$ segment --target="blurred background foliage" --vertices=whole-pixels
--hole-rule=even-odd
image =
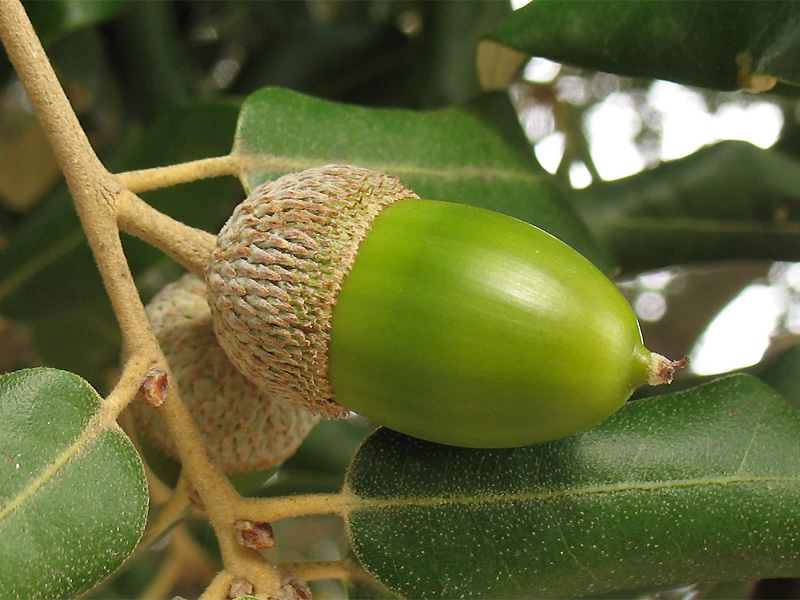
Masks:
[[[228,153],[239,103],[250,93],[264,86],[281,86],[326,99],[363,106],[435,109],[464,102],[481,93],[474,63],[477,40],[513,10],[505,1],[324,0],[260,2],[148,2],[59,0],[26,5],[77,113],[103,159],[117,171]],[[731,207],[751,207],[753,182],[772,200],[757,203],[759,211],[772,204],[788,220],[794,219],[794,200],[800,193],[800,122],[795,95],[714,91],[587,70],[534,58],[508,90],[537,160],[565,186],[591,230],[607,246],[622,267],[627,291],[645,325],[646,339],[665,353],[677,355],[693,351],[701,333],[722,308],[748,285],[759,280],[775,289],[770,257],[776,253],[754,233],[746,246],[718,232],[707,232],[729,260],[737,246],[745,268],[711,268],[719,253],[698,254],[694,226],[708,213],[702,205],[694,214],[682,198],[708,197],[709,203],[730,210],[719,218],[738,218]],[[0,366],[7,370],[39,361],[72,370],[103,387],[120,339],[74,219],[54,159],[8,62],[0,58],[0,253],[14,241],[9,262],[49,264],[39,243],[20,243],[48,231],[52,252],[75,255],[58,266],[38,272],[47,284],[37,283],[30,268],[26,274],[0,269],[0,314],[4,315]],[[154,205],[197,226],[216,231],[242,193],[232,178],[144,194]],[[175,267],[139,242],[126,240],[145,300],[178,272]],[[755,346],[762,346],[777,335],[781,344],[793,343],[797,327],[793,299],[798,285],[783,278],[769,311],[774,325]],[[789,257],[800,258],[797,235],[769,230],[764,234]],[[47,289],[62,289],[72,301],[72,314],[50,313]],[[77,353],[47,340],[79,340],[88,332],[99,343],[94,351]],[[776,151],[768,155],[748,145],[701,148],[727,138],[743,138]],[[682,237],[663,225],[666,218],[683,215],[696,218]],[[659,277],[637,278],[635,274],[683,265]],[[204,210],[187,198],[206,198]],[[655,222],[630,219],[657,214]]]
[[[142,168],[229,153],[239,107],[245,96],[264,86],[281,86],[330,100],[366,106],[429,110],[465,102],[481,93],[475,67],[475,46],[482,35],[511,12],[513,6],[501,0],[341,0],[142,2],[119,0],[56,0],[25,3],[72,103],[101,158],[115,171]],[[800,190],[800,112],[796,95],[717,92],[619,76],[533,59],[508,90],[536,159],[561,183],[595,235],[607,244],[622,267],[620,283],[639,314],[648,345],[672,357],[692,352],[722,308],[746,289],[768,290],[769,307],[738,316],[738,324],[769,312],[758,339],[735,342],[750,351],[706,372],[740,368],[793,345],[800,330],[800,274],[791,262],[773,262],[774,253],[753,254],[758,242],[724,265],[683,252],[693,234],[663,240],[643,225],[620,231],[618,213],[608,217],[607,197],[645,199],[616,204],[627,219],[641,216],[637,210],[675,217],[675,181],[710,186],[734,197],[743,184],[754,180],[788,221],[795,217]],[[120,337],[55,161],[17,78],[4,56],[0,58],[0,372],[41,364],[68,369],[89,379],[103,393],[116,377]],[[261,494],[338,490],[351,453],[371,427],[361,422],[325,423]],[[242,196],[241,185],[231,177],[142,194],[151,204],[195,226],[215,232]],[[675,113],[688,107],[713,119],[734,113],[733,121],[748,121],[756,110],[767,110],[775,135],[757,141],[773,155],[742,143],[702,147],[739,134],[720,132],[689,146],[665,152]],[[284,560],[341,558],[347,549],[339,520],[288,523]],[[144,244],[126,237],[126,249],[145,301],[179,274],[178,267]],[[96,593],[98,598],[127,597],[154,592],[152,574],[160,561],[158,546]],[[174,593],[196,596],[214,563],[213,552],[191,572],[184,573]],[[800,260],[799,237],[792,232],[779,242],[787,260]],[[212,534],[198,525],[194,538],[209,547]],[[604,142],[621,136],[630,142],[624,149]],[[335,596],[341,589],[323,585],[319,594]],[[782,368],[776,381],[791,381]],[[334,456],[317,448],[340,448]],[[787,395],[798,393],[787,383]]]

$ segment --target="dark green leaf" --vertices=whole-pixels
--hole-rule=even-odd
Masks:
[[[320,493],[335,493],[341,489],[348,466],[363,439],[376,427],[360,417],[345,419],[323,420],[315,426],[294,455],[287,459],[280,467],[274,478],[257,495],[275,497],[285,495]]]
[[[752,372],[776,391],[793,406],[800,410],[800,345],[795,345],[774,356],[770,357],[752,368]]]
[[[48,0],[47,2],[37,1],[30,1],[25,3],[26,10],[40,38],[45,44],[49,44],[71,32],[84,27],[89,27],[117,16],[129,7],[129,3],[125,0]]]
[[[743,142],[728,141],[706,148],[688,157],[624,179],[596,184],[576,194],[575,205],[596,236],[628,271],[655,269],[679,263],[727,260],[800,260],[800,164],[775,150],[763,150]]]
[[[448,0],[404,0],[400,2],[347,2],[325,3],[288,2],[228,2],[216,7],[220,47],[240,47],[244,38],[248,53],[232,89],[246,94],[266,85],[279,86],[316,96],[364,105],[416,108],[441,107],[465,101],[480,92],[474,65],[474,50],[478,39],[493,25],[512,11],[508,1],[486,0],[455,2]],[[194,11],[202,14],[202,6]]]
[[[360,571],[353,573],[346,583],[348,598],[355,600],[394,600],[399,597],[387,589],[370,575],[361,569]]]
[[[251,188],[285,173],[335,162],[359,165],[395,175],[422,197],[489,208],[530,222],[557,236],[607,271],[611,265],[564,200],[549,175],[537,166],[506,95],[488,95],[469,105],[428,112],[372,109],[330,102],[279,89],[264,89],[250,96],[243,106],[233,153],[241,158],[247,186]]]
[[[105,386],[109,370],[118,367],[120,336],[112,311],[68,193],[63,188],[35,211],[0,256],[0,314],[26,324],[30,329],[37,352],[45,364],[79,373],[98,387]],[[195,103],[176,111],[146,134],[132,151],[114,161],[117,170],[148,167],[222,154],[229,150],[238,112],[238,102]],[[153,206],[195,227],[217,231],[241,196],[241,188],[233,178],[202,181],[148,193],[143,195]],[[126,253],[145,300],[179,275],[182,269],[157,250],[137,240],[126,239]]]
[[[475,48],[481,36],[492,26],[511,13],[510,2],[493,0],[462,2],[424,0],[415,7],[420,16],[418,41],[420,54],[415,61],[411,62],[403,85],[399,86],[395,83],[387,86],[395,94],[399,88],[406,88],[413,106],[445,106],[465,101],[481,92],[475,67]],[[412,9],[400,17],[412,17],[414,13]]]
[[[740,88],[767,89],[777,80],[800,86],[800,5],[792,2],[741,1],[737,2],[712,1],[696,2],[672,1],[653,2],[642,0],[629,1],[575,2],[567,0],[533,1],[517,11],[491,31],[479,49],[483,82],[501,85],[509,73],[497,74],[500,68],[494,58],[504,63],[504,49],[510,50],[512,59],[524,55],[545,57],[562,63],[634,77],[665,79],[685,84],[721,90],[731,90]]]
[[[555,598],[607,593],[620,589],[781,576],[800,575],[800,414],[757,379],[738,375],[685,392],[630,403],[602,424],[579,435],[546,444],[506,450],[470,450],[427,443],[382,429],[367,439],[352,463],[345,490],[352,496],[348,524],[354,547],[365,567],[389,588],[405,597]]]
[[[31,369],[0,376],[0,598],[58,598],[75,596],[89,589],[123,563],[140,539],[147,518],[148,492],[141,460],[131,442],[113,420],[107,425],[97,419],[102,411],[102,400],[86,382],[72,374],[51,369]]]
[[[186,42],[181,35],[175,4],[170,2],[133,2],[130,10],[108,28],[114,42],[115,76],[119,81],[124,81],[127,89],[136,89],[136,94],[124,93],[122,99],[130,115],[152,121],[154,117],[169,113],[189,99],[192,91],[192,78],[190,56],[187,51]]]

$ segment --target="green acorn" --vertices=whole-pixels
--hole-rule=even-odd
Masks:
[[[347,165],[330,165],[285,176],[257,187],[235,211],[220,233],[205,275],[216,336],[236,368],[263,390],[282,395],[318,414],[333,418],[354,411],[382,425],[430,441],[469,447],[511,447],[557,439],[589,428],[620,408],[638,385],[668,383],[679,365],[644,348],[635,314],[613,283],[576,251],[540,229],[507,216],[475,207],[421,199],[390,175]]]
[[[218,344],[215,336],[203,281],[192,275],[185,275],[159,292],[146,307],[148,318],[173,374],[182,396],[204,438],[209,455],[225,473],[230,475],[271,470],[293,454],[319,419],[294,403],[281,399],[276,393],[265,393],[238,372]],[[159,410],[143,402],[134,402],[130,407],[137,426],[145,435],[146,440],[170,458],[178,457],[175,445]],[[248,482],[240,476],[237,481]]]

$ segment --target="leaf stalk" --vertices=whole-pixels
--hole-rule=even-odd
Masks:
[[[232,155],[208,158],[172,165],[119,173],[117,176],[121,183],[131,192],[138,193],[203,179],[225,176],[240,176],[241,170],[241,159]]]
[[[131,192],[123,192],[118,199],[118,223],[121,229],[137,237],[161,250],[199,278],[203,280],[206,265],[216,242],[216,236],[210,233],[184,224],[155,209]]]

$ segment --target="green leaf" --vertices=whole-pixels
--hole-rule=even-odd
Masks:
[[[351,574],[350,578],[346,581],[347,593],[348,598],[354,600],[394,600],[399,597],[387,589],[365,571],[361,570]]]
[[[796,199],[800,198],[800,163],[774,150],[763,150],[744,142],[726,141],[703,149],[690,156],[624,179],[596,184],[576,193],[574,203],[595,235],[627,271],[655,269],[674,264],[728,260],[800,260],[800,217]]]
[[[52,369],[30,369],[0,376],[0,598],[53,598],[72,597],[89,589],[122,564],[140,539],[147,518],[148,494],[142,463],[131,442],[113,420],[104,420],[102,400],[87,382],[72,374]]]
[[[468,2],[427,2],[423,0],[415,5],[420,17],[419,28],[419,56],[405,68],[411,70],[400,85],[395,82],[385,84],[384,89],[388,87],[395,96],[404,88],[415,106],[443,106],[462,102],[480,93],[480,86],[475,68],[474,51],[480,37],[492,26],[511,13],[510,2],[491,0],[472,0]],[[395,99],[385,105],[396,105]]]
[[[612,268],[607,256],[600,250],[553,183],[552,177],[537,166],[506,94],[486,95],[467,105],[427,112],[367,108],[330,102],[280,89],[266,88],[250,96],[242,108],[233,153],[241,159],[247,189],[286,173],[331,163],[347,163],[386,172],[396,176],[423,198],[462,203],[489,208],[532,223],[560,238],[607,271]]]
[[[474,65],[474,51],[477,41],[489,28],[511,12],[510,1],[474,0],[467,2],[432,2],[425,0],[398,2],[352,2],[322,3],[284,2],[227,2],[215,7],[217,47],[243,46],[248,53],[232,89],[240,93],[249,93],[267,84],[286,88],[320,97],[355,102],[361,105],[424,108],[445,106],[464,101],[480,92]],[[254,22],[258,24],[259,38],[253,39],[251,33]]]
[[[545,444],[506,450],[472,450],[431,444],[382,429],[367,439],[351,465],[345,490],[352,497],[348,523],[353,546],[366,569],[390,589],[408,598],[535,598],[576,597],[630,588],[688,584],[697,581],[717,581],[800,575],[800,414],[756,378],[736,375],[681,393],[631,402],[602,424],[579,435]]]
[[[364,438],[375,429],[374,425],[359,416],[345,419],[321,420],[304,440],[298,450],[281,465],[276,475],[256,495],[261,496],[275,497],[300,494],[327,493],[335,493],[341,490],[347,469],[354,455]]]
[[[84,27],[90,27],[117,16],[129,8],[130,3],[124,0],[50,0],[46,2],[34,1],[25,2],[26,11],[35,27],[38,35],[44,44],[50,44],[71,32]]]
[[[750,371],[781,395],[789,403],[800,411],[800,379],[797,374],[800,370],[800,345],[795,345],[753,366]]]
[[[119,366],[120,336],[116,322],[69,195],[62,188],[33,212],[0,256],[0,314],[29,326],[38,355],[44,364],[76,372],[99,388],[106,384],[109,372]],[[190,104],[174,112],[144,134],[135,147],[113,160],[112,169],[123,170],[169,164],[226,153],[232,141],[239,104],[233,100]],[[217,232],[242,195],[241,188],[233,177],[192,183],[142,194],[151,205],[192,226]],[[159,251],[140,241],[126,237],[124,241],[130,265],[145,301],[183,270]]]
[[[535,1],[518,10],[488,33],[478,50],[481,79],[486,90],[505,86],[523,56],[538,56],[575,66],[635,77],[665,79],[684,84],[722,90],[748,88],[762,91],[771,87],[776,80],[800,86],[800,4],[789,2],[740,1],[736,2],[631,1],[573,2],[568,0]]]
[[[127,117],[151,122],[155,116],[164,116],[187,101],[200,83],[191,76],[200,77],[201,67],[191,60],[199,49],[190,42],[192,25],[186,25],[182,32],[178,14],[180,10],[173,2],[132,2],[129,10],[120,18],[105,28],[107,39],[113,39],[114,76],[117,81],[123,82],[127,89],[135,89],[137,94],[123,93],[122,97],[127,113]]]

